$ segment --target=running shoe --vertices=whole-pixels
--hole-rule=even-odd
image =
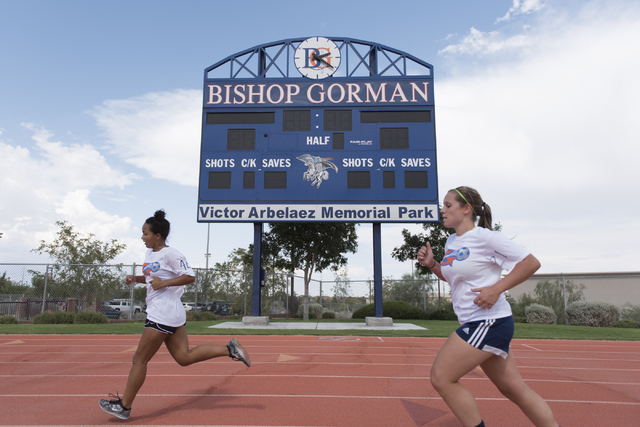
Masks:
[[[122,419],[128,419],[132,408],[126,409],[123,407],[121,398],[117,395],[110,394],[108,395],[117,399],[110,400],[100,399],[99,404],[102,410],[107,413],[115,416]]]
[[[251,367],[251,361],[249,355],[239,342],[234,337],[227,345],[229,352],[230,357],[234,360],[238,360],[243,362],[246,366]]]

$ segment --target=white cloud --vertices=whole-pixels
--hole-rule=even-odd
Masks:
[[[503,21],[509,21],[514,16],[522,14],[529,14],[529,13],[541,10],[545,5],[539,0],[513,0],[513,5],[505,15],[501,18],[497,18],[496,23]]]
[[[40,128],[31,123],[21,123],[24,127],[34,132],[32,139],[36,141],[37,150],[42,160],[40,164],[42,167],[39,172],[41,178],[46,178],[47,182],[56,182],[58,187],[67,188],[94,188],[99,186],[110,187],[116,186],[121,188],[132,183],[137,177],[133,174],[124,175],[122,172],[111,169],[103,155],[92,146],[88,144],[81,145],[77,144],[67,145],[61,142],[49,140],[54,136],[48,130]]]
[[[27,122],[23,126],[33,132],[34,148],[28,148],[0,140],[0,156],[3,172],[0,176],[0,228],[5,233],[3,237],[4,243],[0,249],[4,261],[25,262],[31,249],[36,248],[41,240],[52,240],[57,230],[54,221],[72,218],[78,230],[84,233],[92,233],[110,241],[114,227],[129,227],[128,220],[101,212],[92,205],[88,197],[94,189],[122,188],[131,184],[136,177],[111,168],[104,157],[91,145],[67,145],[62,142],[52,141],[53,133]]]
[[[626,238],[630,230],[637,230],[635,213],[640,207],[640,201],[635,195],[640,177],[636,163],[640,153],[637,139],[640,134],[640,83],[634,74],[640,65],[640,10],[631,8],[623,15],[589,6],[571,20],[562,19],[536,23],[536,48],[517,62],[494,63],[483,70],[474,69],[474,74],[441,81],[436,85],[438,118],[439,179],[442,191],[458,185],[475,185],[494,210],[495,218],[505,224],[505,232],[535,253],[544,254],[543,267],[546,271],[565,271],[569,259],[574,271],[616,271],[623,265],[635,265],[633,243]],[[607,259],[616,260],[609,268],[605,263]]]
[[[518,51],[525,47],[531,46],[535,44],[535,38],[530,36],[521,34],[512,36],[505,36],[498,31],[482,32],[472,27],[468,35],[464,37],[460,43],[450,45],[439,51],[438,54],[445,55],[459,55],[464,54],[482,56],[508,51]]]
[[[192,166],[199,164],[201,119],[202,109],[202,92],[197,90],[176,90],[171,92],[149,93],[142,96],[123,100],[108,100],[92,111],[98,125],[104,132],[110,147],[127,162],[147,171],[152,177],[176,182],[184,185],[197,186],[199,169]]]

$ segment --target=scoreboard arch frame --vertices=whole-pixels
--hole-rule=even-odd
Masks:
[[[435,106],[433,98],[433,66],[403,51],[364,40],[340,37],[328,37],[339,46],[342,57],[340,66],[333,76],[323,80],[311,80],[303,77],[294,65],[295,49],[305,38],[294,38],[258,45],[229,56],[204,69],[202,141],[199,184],[198,222],[348,221],[353,222],[434,222],[439,220],[435,128]],[[309,131],[291,132],[277,129],[284,116],[301,110],[310,112],[316,129],[329,113],[350,111],[352,121],[361,127],[349,134],[344,132]],[[252,124],[255,135],[244,138],[241,131],[248,129],[246,125],[228,123],[213,130],[207,119],[216,114],[261,114],[271,114],[276,118],[269,124]],[[428,123],[403,123],[391,118],[386,126],[370,121],[369,130],[363,131],[364,126],[355,115],[395,113],[405,117],[418,113],[428,114]],[[308,172],[324,159],[330,159],[324,175],[328,180],[313,187],[307,180]],[[307,144],[335,142],[336,136],[345,139],[339,157],[336,150],[303,149],[305,136]],[[269,88],[276,87],[275,93],[285,87],[298,91],[299,96],[288,103],[278,92],[279,104],[269,103]],[[225,132],[237,131],[242,149],[234,150],[233,157],[221,145]],[[400,149],[379,150],[383,132],[390,135],[391,145],[397,138]],[[414,139],[428,135],[428,149],[415,147]],[[245,139],[252,139],[253,150],[244,150]],[[206,146],[215,140],[219,146],[213,150]],[[268,171],[271,164],[283,167]],[[325,98],[323,103],[314,102],[321,96]],[[331,96],[340,98],[340,102],[332,102]],[[316,160],[304,163],[305,156]],[[367,150],[365,144],[378,146]],[[361,159],[369,163],[358,165]],[[298,138],[291,144],[291,136]],[[331,164],[337,157],[339,164]],[[403,138],[410,140],[405,146]],[[337,185],[338,176],[343,182]]]

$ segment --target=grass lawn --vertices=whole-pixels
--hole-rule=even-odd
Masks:
[[[460,324],[456,321],[402,320],[394,320],[394,323],[413,323],[428,330],[419,330],[382,331],[378,330],[365,331],[359,330],[311,330],[225,329],[212,329],[208,326],[223,323],[224,319],[215,321],[191,321],[186,323],[187,333],[191,335],[301,335],[324,336],[356,336],[405,337],[448,337]],[[522,324],[516,323],[514,338],[519,339],[547,339],[640,341],[640,329],[583,327],[577,326]],[[110,334],[141,334],[144,324],[138,321],[129,323],[115,323],[96,325],[87,324],[75,325],[44,325],[24,324],[14,325],[0,324],[0,334]],[[315,322],[363,323],[363,320],[346,319],[321,319],[310,321]],[[271,322],[304,322],[298,319],[272,319]]]

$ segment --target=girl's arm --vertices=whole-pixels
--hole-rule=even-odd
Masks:
[[[417,260],[422,264],[428,267],[431,271],[435,275],[442,280],[446,281],[442,275],[440,263],[438,263],[435,259],[429,242],[427,242],[425,247],[424,246],[419,250]]]
[[[187,275],[183,275],[175,278],[166,280],[162,280],[157,277],[152,276],[152,280],[150,282],[154,290],[158,290],[165,287],[174,286],[183,286],[194,282],[196,277]]]
[[[488,287],[472,289],[473,292],[479,292],[479,295],[475,298],[474,303],[482,308],[491,308],[498,299],[501,293],[518,285],[531,277],[540,267],[540,262],[531,254],[515,265],[511,272],[493,285]]]
[[[141,276],[127,275],[126,278],[126,284],[130,285],[136,283],[146,283],[145,276]]]

